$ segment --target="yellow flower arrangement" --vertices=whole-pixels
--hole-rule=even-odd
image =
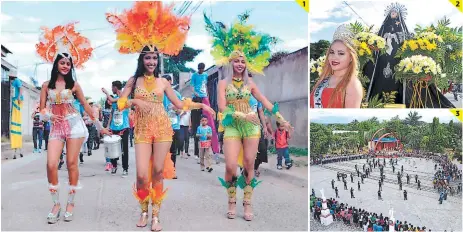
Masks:
[[[436,77],[440,75],[442,71],[440,65],[436,64],[436,62],[430,57],[419,55],[409,57],[405,58],[400,61],[396,68],[397,74],[398,79],[407,79],[411,80],[416,79],[421,79],[425,76],[429,76]]]
[[[426,51],[432,51],[437,49],[437,45],[435,41],[431,41],[427,39],[414,39],[405,41],[404,42],[401,48],[402,51],[407,51],[405,50],[409,49],[412,51],[414,51],[418,49]]]
[[[368,55],[366,56],[371,56],[373,52],[373,51],[377,51],[385,49],[386,45],[386,44],[385,40],[381,37],[375,34],[368,32],[361,32],[356,35],[354,42],[354,43],[357,49],[358,54],[361,56]]]
[[[419,49],[419,50],[426,51],[435,51],[437,48],[439,43],[443,43],[443,40],[441,36],[439,36],[432,32],[423,32],[417,35],[416,35],[414,39],[406,40],[403,44],[401,48],[402,52],[405,52],[409,48],[412,52]]]
[[[317,60],[313,60],[313,58],[310,63],[311,63],[311,73],[318,73],[318,75],[320,75],[322,71],[324,64],[325,64],[326,56],[321,56],[323,57],[319,57]]]
[[[415,37],[418,39],[422,39],[430,41],[432,41],[436,40],[440,43],[444,42],[442,37],[438,35],[433,32],[422,32]]]

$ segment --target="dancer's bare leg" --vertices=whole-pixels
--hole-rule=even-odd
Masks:
[[[77,161],[80,151],[82,145],[85,139],[86,138],[75,138],[66,140],[66,163],[68,171],[69,179],[69,183],[70,189],[68,195],[68,203],[66,207],[66,212],[65,216],[68,220],[72,220],[72,214],[74,206],[74,201],[75,189],[78,187],[79,173]]]
[[[243,143],[244,151],[243,163],[246,175],[246,183],[247,185],[244,190],[244,197],[243,201],[244,211],[244,218],[249,221],[252,220],[253,216],[251,204],[251,200],[253,191],[252,187],[249,185],[254,177],[254,166],[255,160],[258,150],[259,138],[250,138],[248,139],[244,139]]]
[[[161,231],[162,229],[159,218],[160,207],[161,207],[163,193],[164,189],[163,184],[163,176],[164,164],[166,157],[169,153],[171,145],[171,142],[161,142],[153,144],[153,161],[152,182],[152,186],[156,195],[151,197],[152,203],[152,226],[151,231]]]
[[[226,139],[224,142],[224,150],[226,170],[225,173],[225,181],[229,183],[235,182],[236,182],[236,177],[237,176],[236,172],[238,164],[238,156],[241,150],[242,145],[241,140],[230,139]],[[236,214],[236,184],[233,186],[231,186],[227,189],[228,197],[228,211],[227,216],[231,219],[235,218]]]
[[[136,190],[144,190],[149,192],[150,183],[149,182],[149,177],[150,173],[149,166],[150,158],[152,154],[152,144],[146,144],[138,143],[140,144],[135,144],[136,166],[137,179],[136,180]],[[149,198],[147,202],[140,202],[142,213],[140,218],[137,224],[137,227],[146,227],[148,220],[148,212]]]
[[[62,151],[64,146],[64,142],[54,139],[49,141],[47,153],[47,176],[49,185],[49,189],[52,196],[52,200],[54,201],[54,205],[48,217],[49,223],[54,223],[58,220],[57,215],[60,208],[59,196],[58,167],[58,162]]]

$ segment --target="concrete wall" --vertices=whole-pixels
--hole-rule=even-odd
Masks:
[[[22,116],[22,129],[23,139],[27,140],[31,140],[32,138],[32,133],[33,121],[31,117],[31,116],[34,111],[36,105],[40,100],[40,90],[38,90],[34,87],[23,81],[22,80],[23,85],[22,86],[23,95],[24,99],[22,109],[21,108]]]
[[[181,72],[179,75],[179,90],[180,94],[184,97],[192,97],[193,91],[192,87],[189,87],[190,81],[192,74],[192,73]]]
[[[254,81],[257,85],[260,91],[272,102],[278,102],[280,106],[280,111],[285,118],[292,124],[295,129],[293,138],[290,142],[291,146],[307,148],[308,140],[308,53],[307,47],[290,54],[276,61],[272,62],[269,66],[264,69],[265,76],[254,76]],[[274,122],[274,128],[277,128]]]

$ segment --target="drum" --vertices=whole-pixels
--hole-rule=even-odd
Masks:
[[[119,158],[122,154],[121,141],[121,137],[117,135],[112,135],[110,136],[105,136],[103,139],[104,145],[104,149],[105,151],[104,156],[111,159]]]
[[[200,148],[210,148],[211,146],[211,141],[209,140],[205,140],[207,141],[200,141]]]

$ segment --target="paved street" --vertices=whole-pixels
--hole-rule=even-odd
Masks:
[[[149,227],[142,229],[135,227],[140,212],[138,204],[132,195],[132,186],[135,180],[135,160],[134,149],[130,148],[129,178],[121,178],[120,170],[116,177],[104,171],[103,149],[96,150],[91,157],[85,156],[85,164],[80,167],[80,178],[83,188],[76,195],[75,219],[71,222],[65,222],[61,219],[56,225],[47,225],[46,218],[48,213],[52,206],[51,198],[48,192],[45,166],[46,162],[46,155],[29,154],[23,158],[2,163],[2,230],[137,230],[149,231]],[[289,181],[285,178],[280,178],[276,175],[269,175],[270,171],[263,171],[260,178],[263,182],[255,190],[253,201],[255,218],[251,223],[243,220],[242,191],[238,191],[237,218],[233,220],[226,219],[227,203],[227,198],[225,190],[220,184],[217,178],[224,176],[224,164],[215,165],[213,173],[201,172],[196,160],[191,158],[186,160],[178,158],[177,163],[177,172],[179,179],[165,181],[165,186],[169,188],[168,195],[162,207],[161,218],[164,230],[289,230],[307,231],[308,227],[308,214],[307,179],[303,185],[300,181]],[[65,167],[59,173],[61,192],[60,201],[64,208],[67,197],[64,190],[67,186],[67,172]],[[297,172],[297,168],[279,171]]]
[[[317,196],[321,197],[320,189],[324,188],[326,198],[331,198],[335,197],[335,192],[331,187],[331,180],[334,179],[339,192],[339,202],[347,203],[348,205],[387,216],[390,208],[394,208],[394,217],[398,220],[403,221],[407,221],[417,226],[425,226],[433,231],[444,231],[459,230],[462,226],[462,217],[461,212],[462,208],[461,195],[450,196],[441,204],[438,203],[438,192],[433,190],[432,183],[432,177],[434,173],[434,162],[423,159],[410,158],[410,164],[407,160],[399,159],[394,175],[391,167],[388,162],[385,171],[386,178],[383,187],[382,196],[383,200],[378,200],[377,194],[378,188],[378,179],[373,179],[379,175],[379,168],[373,169],[372,178],[366,178],[361,186],[361,191],[357,191],[357,185],[358,177],[354,174],[354,182],[352,184],[349,176],[346,178],[348,190],[353,186],[355,198],[350,198],[350,192],[344,189],[342,181],[337,181],[336,175],[338,171],[346,173],[355,171],[355,165],[356,163],[361,171],[363,163],[366,163],[366,159],[336,163],[332,163],[321,166],[311,166],[310,171],[310,187],[314,189]],[[397,184],[397,179],[396,174],[401,165],[405,166],[403,171],[411,176],[410,185],[403,184],[403,189],[408,191],[408,200],[404,201],[402,192]],[[338,223],[325,227],[316,222],[311,224],[311,230],[327,230],[332,231],[346,228]],[[422,190],[417,190],[414,177],[417,173],[422,183]],[[404,177],[402,182],[406,183],[406,178]],[[396,182],[389,183],[389,179]],[[430,186],[430,189],[425,189]]]
[[[462,98],[460,97],[459,96],[458,101],[455,100],[454,95],[453,93],[448,93],[444,95],[447,99],[449,99],[452,104],[457,108],[461,108],[463,107]],[[461,97],[461,94],[460,95]]]

